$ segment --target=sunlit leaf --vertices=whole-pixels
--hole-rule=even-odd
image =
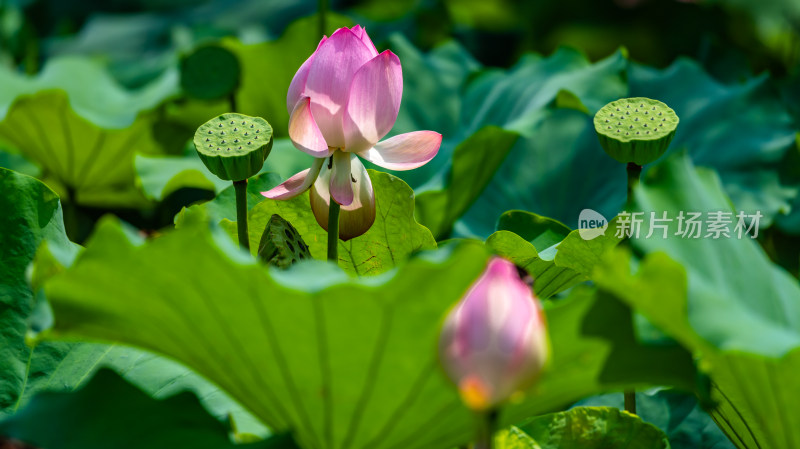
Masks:
[[[375,194],[377,212],[375,223],[365,234],[347,241],[339,241],[339,265],[348,272],[358,275],[374,275],[390,270],[414,253],[422,250],[435,248],[436,244],[429,230],[414,220],[414,193],[402,180],[385,173],[368,170]],[[327,232],[318,225],[310,208],[308,194],[303,194],[291,200],[283,201],[264,199],[251,210],[249,219],[250,249],[256,251],[266,224],[273,214],[277,214],[291,223],[309,247],[312,256],[317,259],[325,260],[327,256]],[[227,221],[223,223],[224,228],[236,238],[237,229],[234,222]]]
[[[187,445],[194,448],[220,449],[237,447],[230,440],[226,426],[208,414],[192,393],[182,393],[157,401],[123,380],[111,370],[101,370],[84,386],[74,393],[48,392],[37,395],[17,414],[0,423],[0,435],[40,447],[52,449],[104,449],[110,447],[125,449],[139,448],[143,446],[155,449],[170,449]],[[244,446],[244,448],[267,448],[266,443]]]
[[[795,374],[800,367],[800,284],[784,270],[772,264],[757,243],[746,234],[738,239],[735,229],[737,218],[724,227],[731,237],[683,238],[676,235],[677,219],[670,223],[670,238],[637,238],[633,244],[646,255],[634,276],[629,273],[630,256],[619,250],[597,269],[596,282],[635,307],[653,323],[697,354],[711,379],[711,398],[720,404],[710,413],[718,425],[738,447],[792,448],[800,438],[796,428],[788,423],[800,417],[800,407],[784,398],[800,393],[800,385]],[[674,218],[680,210],[707,212],[733,212],[718,177],[712,171],[695,169],[686,158],[674,157],[653,171],[636,193],[637,205],[644,210],[666,211]]]
[[[466,244],[413,258],[393,273],[375,278],[351,278],[331,264],[316,261],[297,264],[287,271],[266,268],[239,250],[227,236],[208,232],[203,224],[187,224],[182,229],[148,242],[134,241],[112,220],[105,220],[73,267],[45,284],[57,321],[51,336],[76,337],[120,341],[160,352],[178,360],[217,383],[274,430],[292,429],[302,447],[384,448],[399,445],[411,448],[452,447],[470,440],[473,419],[437,365],[435,348],[441,319],[483,269],[487,255],[480,245]],[[636,344],[629,312],[620,302],[598,297],[588,288],[547,310],[555,356],[551,369],[521,403],[512,404],[501,417],[509,422],[554,409],[585,395],[629,385],[674,384],[690,387],[694,371],[688,354],[673,347],[648,347]],[[123,278],[127,287],[118,289]]]
[[[653,449],[669,449],[670,445],[664,432],[651,424],[644,422],[638,417],[616,408],[604,407],[579,407],[566,411],[537,417],[517,426],[530,437],[543,449],[599,449],[608,448]]]
[[[5,83],[0,103],[0,138],[19,150],[21,154],[42,167],[44,179],[63,196],[83,204],[98,205],[142,205],[144,199],[135,191],[133,159],[135,153],[157,153],[162,150],[152,137],[153,115],[146,113],[175,91],[175,76],[171,71],[146,89],[133,93],[123,90],[98,65],[79,59],[61,59],[50,63],[38,77],[28,78],[0,70],[0,83]]]
[[[560,222],[525,211],[510,211],[501,215],[498,225],[498,231],[489,236],[486,243],[495,253],[507,258],[525,269],[533,276],[535,292],[540,299],[547,298],[589,279],[595,266],[601,262],[602,255],[621,241],[616,219],[610,222],[604,234],[587,240],[582,237],[579,230],[571,230]]]

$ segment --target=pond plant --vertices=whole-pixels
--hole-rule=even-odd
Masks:
[[[800,446],[800,380],[800,291],[797,244],[800,227],[797,78],[739,73],[723,82],[707,72],[731,59],[677,60],[665,70],[638,63],[625,47],[598,61],[565,47],[547,56],[527,53],[509,68],[491,67],[509,56],[508,37],[482,25],[493,19],[517,24],[515,14],[468,2],[428,3],[390,20],[365,4],[340,16],[323,0],[315,16],[296,18],[293,7],[272,2],[203,5],[202,9],[142,17],[138,30],[175,38],[155,73],[133,73],[147,65],[109,51],[108,67],[137,91],[121,87],[95,59],[51,56],[42,71],[26,58],[27,76],[5,66],[23,61],[0,47],[0,449],[73,449],[398,449],[637,448],[646,449],[792,449]],[[22,6],[0,2],[0,45],[24,38],[8,31]],[[433,18],[471,46],[452,41],[424,46]],[[196,22],[206,14],[237,27],[235,36]],[[104,48],[87,24],[84,48]],[[97,16],[97,28],[132,33]],[[261,33],[248,17],[258,15],[273,28]],[[669,8],[702,8],[701,2],[670,2]],[[628,2],[618,8],[636,8],[648,2]],[[130,39],[129,45],[160,40]],[[56,40],[41,47],[56,52]]]

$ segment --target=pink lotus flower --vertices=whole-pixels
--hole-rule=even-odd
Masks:
[[[483,274],[473,285],[462,300],[448,315],[441,335],[439,350],[441,361],[449,378],[458,386],[462,399],[469,408],[478,411],[491,410],[517,392],[532,383],[541,371],[549,354],[545,319],[540,305],[527,284],[521,279],[515,266],[509,261],[495,257],[489,263]]]
[[[358,25],[350,29],[341,27],[328,38],[323,37],[316,50],[301,66],[292,80],[287,96],[287,108],[290,112],[289,135],[295,147],[315,157],[312,167],[293,176],[282,184],[262,194],[269,198],[283,200],[292,198],[311,188],[311,206],[318,223],[327,230],[329,197],[341,205],[340,238],[346,241],[367,231],[375,220],[375,199],[371,183],[365,168],[357,156],[390,170],[408,170],[422,166],[437,154],[442,138],[440,134],[432,131],[419,131],[398,135],[380,142],[395,124],[401,100],[403,85],[400,61],[391,51],[378,52],[364,29]]]

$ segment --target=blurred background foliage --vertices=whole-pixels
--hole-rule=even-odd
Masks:
[[[487,238],[494,251],[526,252],[526,268],[574,270],[576,281],[548,293],[554,295],[589,278],[601,285],[604,277],[591,277],[591,265],[570,266],[565,259],[590,252],[571,233],[581,209],[590,207],[612,218],[625,204],[624,168],[606,156],[598,145],[590,117],[605,103],[629,95],[662,99],[677,111],[682,123],[668,155],[650,169],[652,178],[668,173],[694,173],[693,164],[714,170],[719,178],[714,204],[701,205],[711,210],[729,202],[738,210],[763,212],[758,246],[738,241],[797,277],[800,266],[800,152],[795,139],[800,121],[800,0],[365,0],[330,0],[324,24],[319,21],[317,0],[0,0],[0,166],[41,179],[61,197],[65,229],[72,241],[83,243],[101,216],[111,212],[146,235],[158,234],[202,210],[216,222],[231,218],[231,187],[208,174],[189,142],[196,127],[210,117],[231,110],[265,117],[275,128],[276,142],[262,173],[251,181],[248,204],[258,224],[275,211],[295,211],[297,228],[318,230],[307,216],[303,198],[276,206],[257,195],[308,165],[308,157],[293,148],[286,136],[285,92],[295,71],[315,48],[323,24],[326,32],[359,23],[365,26],[379,49],[391,48],[403,61],[404,98],[393,134],[422,129],[437,130],[445,136],[439,157],[421,169],[397,174],[415,190],[416,208],[405,189],[397,192],[407,226],[425,234],[412,218],[426,226],[438,243],[453,237]],[[100,359],[154,398],[189,383],[217,419],[231,413],[245,433],[266,436],[264,425],[225,398],[207,394],[211,387],[174,367],[166,370],[156,358],[160,377],[142,376],[123,366],[151,364],[150,357],[80,345],[39,347],[40,378],[48,378],[66,354],[97,367]],[[656,389],[640,395],[641,416],[667,433],[674,448],[728,448],[733,446],[692,395]],[[24,333],[31,310],[17,310],[10,324],[0,321],[0,329],[17,329],[0,348],[12,348],[20,359],[0,370],[0,415],[14,411],[41,386],[26,379]],[[557,228],[558,238],[545,245],[534,236],[512,239],[509,211],[524,210]],[[607,272],[605,283],[638,285],[644,294],[658,281],[677,289],[671,278],[656,278],[639,284],[627,273]],[[737,257],[702,251],[724,276],[719,285],[739,278],[724,265]],[[39,239],[15,267],[17,288],[28,291],[25,270]],[[674,197],[694,198],[700,181],[693,185],[665,184]],[[582,404],[619,406],[618,395],[588,397]],[[84,366],[72,377],[59,383],[73,389],[89,377]],[[190,62],[192,54],[211,48],[221,59],[203,58],[207,66]],[[31,387],[25,392],[4,384],[6,371],[21,375],[12,380]],[[762,302],[741,315],[759,318],[770,302]],[[23,192],[5,202],[7,210],[32,198]],[[96,385],[126,389],[104,373]],[[147,398],[128,390],[144,411],[153,405]],[[676,267],[650,258],[663,276]],[[426,233],[425,244],[407,250],[401,256],[434,244]],[[70,400],[94,400],[90,389]],[[35,405],[30,416],[48,412],[50,407]],[[734,295],[725,296],[743,302],[758,295]],[[759,258],[762,270],[779,269]],[[58,395],[41,398],[41,404],[60,400]],[[686,262],[691,278],[701,270]],[[738,326],[728,326],[732,336],[740,335]],[[625,300],[638,308],[636,296]]]

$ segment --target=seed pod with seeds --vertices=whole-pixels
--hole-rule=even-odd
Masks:
[[[272,127],[262,118],[233,113],[226,113],[212,119],[199,127],[194,138],[194,144],[199,156],[209,170],[223,180],[242,181],[258,173],[261,169],[272,148]],[[254,141],[251,134],[247,136],[241,123],[248,125],[248,129],[257,129],[262,138]]]
[[[309,249],[297,230],[287,221],[277,214],[273,214],[268,223],[263,233],[258,249],[258,255],[259,259],[268,264],[282,268],[288,268],[293,264],[301,260],[308,260],[312,259]]]
[[[598,111],[594,118],[594,124],[601,145],[608,155],[621,163],[633,163],[640,166],[657,160],[667,149],[675,134],[679,119],[673,110],[660,101],[641,97],[616,100],[606,105]],[[616,120],[623,112],[630,119],[623,123]]]

